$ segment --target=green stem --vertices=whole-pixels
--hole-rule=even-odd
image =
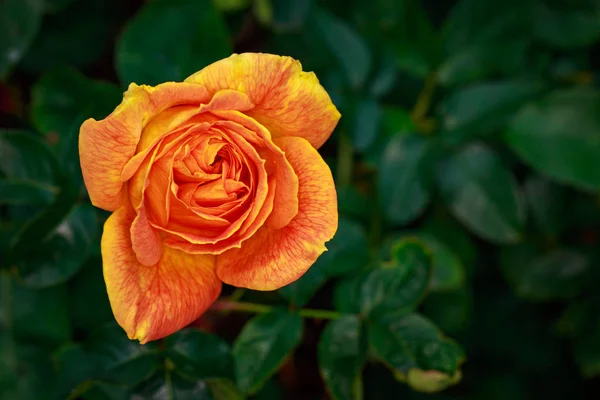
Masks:
[[[223,311],[225,312],[232,311],[254,313],[267,313],[271,311],[273,307],[265,305],[247,302],[238,302],[226,300],[218,300],[211,306],[211,310]]]
[[[234,302],[226,300],[221,300],[214,303],[211,309],[218,311],[232,311],[252,313],[267,313],[273,311],[276,307],[248,302]],[[335,319],[339,318],[343,315],[338,312],[329,310],[307,309],[300,309],[298,312],[301,317],[319,319]]]
[[[353,152],[351,139],[344,130],[341,130],[339,135],[338,146],[337,178],[337,184],[342,185],[350,185],[352,181],[353,159]]]
[[[171,400],[175,399],[172,381],[171,372],[170,370],[166,369],[165,372],[165,380],[167,391],[167,395],[169,400]]]
[[[340,318],[342,317],[342,313],[335,311],[328,310],[310,309],[300,309],[298,314],[305,318],[322,319],[327,319],[331,320]]]
[[[413,120],[422,120],[427,114],[432,101],[432,97],[437,83],[436,75],[431,73],[426,79],[423,87],[417,98],[415,105],[412,110],[411,113]]]
[[[246,289],[242,288],[236,288],[234,291],[228,298],[229,301],[236,302],[240,300],[243,296],[245,292]]]

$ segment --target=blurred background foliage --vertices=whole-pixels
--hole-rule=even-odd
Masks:
[[[0,291],[0,399],[178,399],[458,399],[497,400],[588,398],[600,397],[600,96],[600,2],[591,0],[126,0],[4,0],[0,2]],[[262,293],[225,288],[223,298],[247,314],[212,308],[189,328],[145,347],[128,340],[113,319],[102,278],[99,239],[107,213],[90,206],[79,170],[77,139],[79,125],[88,117],[102,118],[112,111],[129,83],[151,84],[180,79],[233,52],[260,51],[292,56],[317,75],[344,116],[329,142],[321,150],[337,179],[340,227],[328,250],[300,280],[278,291]]]

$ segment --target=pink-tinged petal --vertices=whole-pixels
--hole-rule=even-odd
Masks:
[[[326,91],[320,84],[314,73],[303,72],[300,62],[289,57],[257,53],[234,54],[228,58],[216,62],[187,78],[186,82],[196,83],[205,87],[211,95],[223,90],[230,89],[242,92],[248,95],[255,108],[245,113],[268,128],[274,137],[296,136],[305,138],[316,148],[320,147],[328,138],[337,124],[340,115]]]
[[[80,161],[83,177],[93,205],[112,212],[122,204],[126,195],[121,177],[122,170],[135,153],[144,127],[153,117],[170,107],[181,105],[190,104],[198,106],[209,99],[206,91],[201,85],[169,82],[155,87],[131,85],[125,94],[122,103],[105,119],[98,121],[91,119],[86,120],[80,128],[79,143]]]
[[[101,244],[103,261],[104,276],[111,306],[117,322],[127,333],[129,338],[139,340],[142,344],[165,337],[185,327],[199,317],[216,299],[220,293],[222,286],[214,271],[215,257],[208,255],[192,255],[167,247],[163,249],[161,258],[156,265],[146,266],[139,263],[131,247],[130,228],[135,214],[131,208],[125,205],[112,214],[106,222]]]
[[[306,272],[322,252],[326,250],[325,243],[333,237],[337,229],[338,220],[336,192],[330,169],[315,149],[305,139],[288,137],[275,140],[276,144],[280,146],[299,178],[299,207],[298,214],[285,228],[275,230],[265,225],[249,239],[243,243],[241,248],[228,250],[217,257],[217,274],[223,282],[236,286],[259,290],[274,290],[295,281]]]

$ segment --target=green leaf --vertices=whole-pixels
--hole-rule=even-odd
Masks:
[[[318,347],[318,355],[320,371],[327,388],[333,400],[363,400],[362,385],[362,369],[366,360],[367,346],[365,333],[362,328],[361,322],[357,316],[346,316],[328,323],[321,337]]]
[[[0,4],[0,79],[6,77],[14,65],[18,63],[30,45],[38,31],[43,11],[43,4],[42,0],[3,0]]]
[[[489,134],[502,128],[508,120],[518,109],[522,105],[533,98],[541,90],[541,85],[532,81],[516,80],[503,80],[477,83],[455,91],[445,98],[441,106],[441,112],[443,120],[444,140],[460,141]]]
[[[413,122],[409,111],[403,108],[387,106],[383,108],[382,123],[382,129],[384,134],[390,136],[402,135],[414,132],[416,128]]]
[[[567,249],[559,249],[535,256],[525,253],[519,260],[514,257],[504,256],[502,266],[508,281],[512,284],[517,295],[523,298],[540,301],[570,298],[577,296],[585,285],[587,285],[590,262],[585,255],[575,250]]]
[[[97,366],[81,344],[67,344],[56,351],[52,357],[56,366],[57,376],[56,380],[58,393],[61,398],[69,399],[76,398],[88,389],[93,385],[91,380],[97,375]]]
[[[62,9],[53,8],[54,14],[46,15],[42,22],[40,30],[41,34],[37,35],[21,63],[22,68],[32,73],[42,73],[57,67],[68,66],[79,68],[91,65],[105,57],[111,48],[115,34],[126,17],[126,7],[121,3],[115,3],[108,8],[103,0],[73,0],[67,5],[63,5],[56,1],[52,2]]]
[[[360,300],[361,285],[373,270],[370,268],[358,272],[357,274],[349,278],[343,279],[335,284],[333,296],[333,301],[335,309],[343,313],[354,314],[360,313],[361,309],[361,298]]]
[[[21,263],[27,257],[31,255],[31,243],[45,243],[47,239],[49,242],[53,239],[48,235],[61,236],[62,232],[55,232],[68,214],[73,208],[76,201],[76,193],[69,188],[63,186],[52,204],[42,212],[29,219],[26,224],[21,227],[12,238],[10,250],[7,259],[9,264]],[[56,240],[60,241],[58,236]]]
[[[354,13],[353,18],[361,30],[374,42],[372,46],[376,48],[382,45],[390,52],[398,69],[411,75],[423,78],[431,72],[439,61],[440,53],[440,38],[433,26],[422,2],[413,0],[404,1],[384,0],[374,0],[369,2],[359,1],[353,4]]]
[[[372,145],[376,138],[379,132],[379,127],[381,115],[381,109],[379,104],[375,99],[367,98],[363,98],[357,103],[354,115],[353,136],[353,142],[355,149],[359,151],[359,152],[364,151]]]
[[[273,12],[272,28],[277,32],[280,33],[300,30],[304,25],[311,6],[314,0],[273,0],[271,1]]]
[[[84,190],[80,167],[78,143],[79,131],[82,122],[88,118],[103,119],[115,109],[122,99],[122,90],[112,83],[94,80],[87,78],[72,68],[63,68],[54,70],[43,75],[32,88],[32,120],[39,131],[47,135],[54,143],[53,148],[58,156],[63,170],[73,184]]]
[[[349,219],[341,217],[338,223],[338,229],[333,239],[326,244],[328,251],[322,254],[308,271],[298,280],[280,289],[279,293],[295,305],[300,307],[306,304],[311,298],[325,283],[327,279],[351,274],[368,263],[367,237],[361,225]]]
[[[402,8],[402,22],[395,27],[395,34],[392,39],[396,54],[396,65],[402,70],[419,77],[424,78],[434,70],[439,62],[441,57],[440,38],[429,18],[428,14],[423,3],[419,1],[404,1],[397,4]]]
[[[376,71],[372,80],[370,81],[369,90],[370,95],[377,99],[387,94],[392,90],[397,79],[397,72],[395,61],[392,56],[386,53]]]
[[[309,23],[322,39],[336,58],[341,68],[345,73],[348,81],[355,90],[362,87],[371,69],[371,56],[369,48],[361,36],[344,21],[331,14],[324,10],[314,7],[314,11],[311,16]]]
[[[516,0],[509,0],[502,2],[482,2],[478,0],[461,0],[453,8],[444,23],[443,31],[444,45],[447,57],[438,70],[438,80],[445,85],[451,85],[460,84],[498,74],[506,74],[515,73],[525,65],[527,52],[532,40],[531,28],[532,18],[532,10],[529,3]]]
[[[129,339],[121,327],[113,323],[109,323],[94,331],[86,345],[87,352],[93,356],[97,363],[99,372],[98,378],[109,383],[134,384],[147,379],[159,368],[159,352],[155,343],[141,345]]]
[[[103,276],[102,265],[100,257],[90,257],[86,263],[74,277],[68,281],[68,292],[69,298],[76,299],[87,299],[84,301],[73,301],[69,302],[69,310],[70,318],[75,328],[84,330],[89,332],[114,319],[110,305]]]
[[[392,312],[382,316],[369,324],[369,342],[375,357],[392,369],[397,379],[406,382],[415,390],[428,392],[439,391],[459,382],[461,375],[459,368],[465,357],[461,348],[453,341],[444,337],[437,327],[420,315],[414,314],[406,315],[402,312]]]
[[[494,152],[483,145],[475,143],[468,146],[446,159],[440,166],[438,170],[438,180],[442,196],[453,215],[474,233],[486,240],[497,243],[511,243],[520,239],[524,219],[522,203],[516,182],[513,176]]]
[[[209,388],[212,395],[213,400],[244,400],[245,396],[240,392],[232,381],[228,379],[209,379],[205,381]]]
[[[534,29],[536,37],[549,44],[561,48],[580,48],[594,44],[600,36],[600,7],[597,2],[590,1],[582,7],[582,2],[571,4],[564,4],[567,6],[559,7],[553,6],[542,1],[538,1],[535,8]]]
[[[345,185],[337,185],[336,188],[338,203],[338,208],[341,215],[343,215],[363,220],[368,220],[368,215],[366,216],[364,211],[369,208],[369,199],[366,193],[359,191],[353,184],[347,184]]]
[[[255,317],[246,324],[235,341],[233,346],[234,368],[237,385],[245,393],[253,394],[258,391],[269,377],[274,374],[290,355],[301,340],[302,332],[302,318],[297,314],[282,310],[278,310]]]
[[[217,10],[225,12],[231,12],[245,9],[251,4],[250,0],[211,0],[215,6]]]
[[[182,81],[190,75],[206,66],[231,54],[231,43],[225,23],[211,2],[190,0],[158,0],[145,4],[139,12],[128,23],[117,44],[116,57],[116,68],[120,79],[125,85],[131,82],[153,85],[169,81]]]
[[[564,188],[536,175],[532,175],[524,182],[524,189],[526,196],[530,216],[537,229],[544,234],[556,237],[562,230],[564,225],[566,206],[566,192]]]
[[[396,136],[389,141],[381,158],[378,188],[380,197],[384,212],[391,222],[398,224],[407,224],[422,214],[430,201],[432,189],[431,166],[432,143],[428,140],[417,135],[405,135],[403,136]]]
[[[505,137],[507,143],[525,162],[542,173],[560,182],[572,185],[582,189],[592,191],[600,189],[600,170],[596,168],[600,153],[600,97],[596,91],[583,88],[577,88],[554,92],[541,101],[524,106],[515,117]]]
[[[529,39],[517,35],[517,39],[509,41],[492,41],[488,44],[484,44],[474,45],[450,56],[440,67],[438,71],[438,80],[443,84],[447,86],[459,85],[499,74],[516,74],[525,62],[530,43]]]
[[[26,180],[4,179],[0,179],[0,205],[50,205],[59,189],[55,186],[38,182]]]
[[[54,344],[64,342],[71,338],[72,328],[68,316],[67,310],[69,301],[67,295],[66,287],[61,285],[43,289],[30,289],[15,283],[12,286],[12,299],[15,337],[22,339],[28,339],[39,344],[43,343]]]
[[[461,228],[460,224],[455,220],[449,217],[445,218],[432,218],[425,222],[422,228],[422,232],[432,236],[438,241],[442,243],[455,254],[463,265],[467,274],[472,275],[474,271],[478,254],[478,250],[468,232]],[[435,255],[434,260],[435,263]]]
[[[432,258],[425,244],[415,238],[407,238],[397,242],[392,249],[392,261],[371,271],[360,286],[360,302],[362,314],[372,316],[394,310],[405,313],[413,311],[422,299],[430,279],[431,273]]]
[[[58,162],[50,149],[38,136],[26,131],[0,129],[0,171],[8,178],[14,179],[33,186],[44,186],[48,185],[53,186],[57,183],[57,176]]]
[[[450,248],[440,241],[435,236],[422,233],[411,236],[417,238],[425,244],[429,251],[433,260],[432,269],[432,274],[429,286],[429,290],[433,292],[441,292],[457,290],[463,287],[465,283],[465,268],[462,262],[453,252]]]
[[[130,399],[132,394],[132,388],[128,386],[116,385],[96,382],[93,386],[89,388],[83,393],[81,397],[86,400],[115,400]]]
[[[402,233],[389,235],[380,247],[380,257],[386,258],[393,246],[401,239],[408,240],[415,239],[422,243],[426,248],[432,259],[432,270],[428,290],[432,292],[444,292],[457,290],[463,288],[465,283],[466,275],[464,264],[452,250],[448,246],[431,234],[421,231],[407,231]]]
[[[449,375],[435,370],[424,371],[419,369],[410,369],[407,376],[407,381],[409,385],[413,390],[428,393],[434,393],[442,391],[449,387],[459,383],[461,379],[461,374],[457,372],[453,375]]]
[[[381,127],[380,133],[375,142],[363,155],[365,162],[374,168],[380,168],[381,161],[389,142],[397,136],[413,134],[416,129],[409,112],[405,109],[398,107],[384,107],[382,112]]]
[[[326,261],[323,261],[323,256],[321,256],[309,269],[304,275],[297,280],[279,289],[279,292],[283,297],[296,306],[301,307],[307,304],[317,291],[325,284],[328,279],[325,269],[326,269]]]
[[[86,204],[75,206],[57,227],[44,237],[43,241],[16,262],[19,275],[25,285],[32,287],[43,287],[55,285],[64,282],[73,276],[82,266],[89,255],[94,244],[98,237],[96,228],[97,222],[94,208]]]
[[[166,338],[167,356],[175,366],[178,373],[192,380],[216,378],[232,377],[232,360],[229,346],[225,341],[218,337],[202,331],[190,329],[186,329],[178,332]]]
[[[64,147],[66,142],[72,139],[66,136],[74,121],[81,117],[100,119],[104,118],[116,108],[122,99],[122,90],[114,84],[108,82],[90,79],[84,76],[77,70],[67,67],[46,72],[32,87],[32,120],[38,130],[45,134],[55,133],[60,147]]]
[[[0,378],[0,392],[3,400],[35,400],[40,399],[61,400],[55,388],[55,376],[48,349],[43,346],[16,342],[5,332],[0,332]]]
[[[326,243],[327,251],[318,258],[325,264],[325,271],[328,277],[338,277],[350,274],[367,264],[369,255],[368,250],[367,236],[363,227],[358,223],[350,219],[342,217],[338,222],[338,229],[335,235],[330,241]]]
[[[203,381],[188,381],[168,371],[164,373],[155,375],[152,379],[139,385],[131,399],[158,400],[162,400],[166,399],[173,400],[213,400],[209,386]]]

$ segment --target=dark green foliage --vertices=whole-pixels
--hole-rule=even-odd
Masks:
[[[236,380],[239,388],[245,393],[254,393],[258,391],[269,377],[280,367],[291,354],[300,341],[302,334],[302,318],[297,314],[281,310],[258,316],[249,321],[236,339],[233,349],[234,364]]]
[[[600,263],[600,2],[593,0],[123,0],[0,0],[0,399],[5,400],[122,400],[139,399],[256,400],[303,399],[362,400],[537,400],[596,399],[600,390]],[[182,79],[229,54],[250,51],[289,55],[300,60],[305,71],[314,71],[343,116],[337,128],[320,152],[331,168],[336,182],[340,217],[337,232],[315,264],[298,280],[274,292],[242,291],[224,285],[222,297],[241,308],[213,307],[189,327],[162,340],[142,345],[130,340],[114,319],[103,278],[100,239],[108,213],[91,206],[81,175],[78,150],[79,126],[88,118],[102,119],[113,111],[130,83],[154,85]]]

